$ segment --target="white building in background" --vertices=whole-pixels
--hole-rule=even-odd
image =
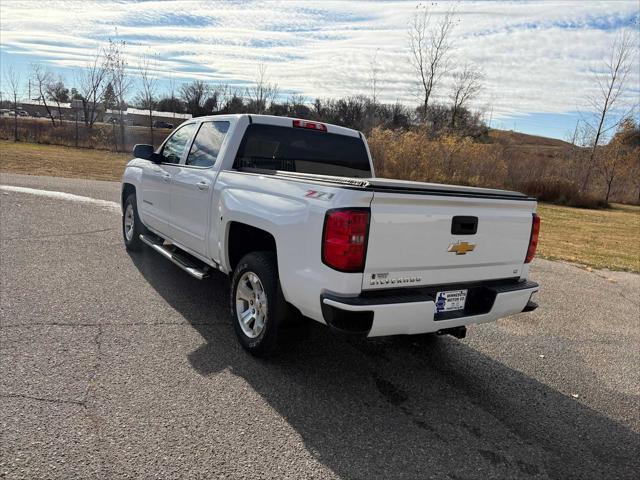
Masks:
[[[66,120],[75,120],[77,112],[79,121],[84,121],[84,111],[81,109],[73,109],[71,103],[61,103],[59,106],[54,102],[47,101],[47,106],[54,117]],[[125,124],[135,126],[149,126],[149,111],[130,107],[123,111]],[[190,114],[157,111],[153,110],[152,113],[153,122],[162,122],[176,126],[193,117]],[[47,117],[48,113],[43,102],[39,100],[28,99],[24,99],[19,102],[18,111],[23,110],[33,117]],[[120,117],[120,110],[104,109],[101,103],[96,106],[96,121],[101,122],[108,122],[119,121]]]
[[[149,111],[147,110],[128,107],[124,112],[124,120],[126,125],[149,126]],[[187,120],[192,118],[191,114],[158,111],[152,110],[152,117],[154,122],[164,122],[176,126]],[[120,110],[115,110],[107,109],[104,113],[102,121],[106,122],[119,121],[120,115]]]

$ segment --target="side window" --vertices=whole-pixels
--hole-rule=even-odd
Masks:
[[[216,162],[220,149],[230,125],[228,121],[217,121],[213,122],[203,122],[196,136],[192,145],[186,161],[186,165],[205,167],[213,166]]]
[[[162,150],[162,162],[167,163],[179,163],[183,152],[188,142],[191,138],[197,124],[193,124],[188,124],[178,128],[165,144]]]

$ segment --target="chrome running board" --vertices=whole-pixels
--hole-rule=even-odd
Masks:
[[[164,257],[172,262],[193,277],[199,280],[209,277],[208,267],[200,268],[188,258],[178,252],[172,251],[151,236],[146,236],[142,234],[139,237],[142,241]]]

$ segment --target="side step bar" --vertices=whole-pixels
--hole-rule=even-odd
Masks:
[[[195,278],[201,280],[208,277],[209,275],[207,268],[199,268],[187,258],[177,253],[170,250],[151,236],[146,236],[142,234],[139,237],[142,241],[164,257],[166,258]]]

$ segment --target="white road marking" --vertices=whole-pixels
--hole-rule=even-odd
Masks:
[[[104,200],[57,191],[43,190],[24,187],[4,185],[0,185],[0,191],[30,194],[62,200],[84,203],[88,203],[100,206],[111,211],[118,212],[122,211],[120,205],[116,202]]]

